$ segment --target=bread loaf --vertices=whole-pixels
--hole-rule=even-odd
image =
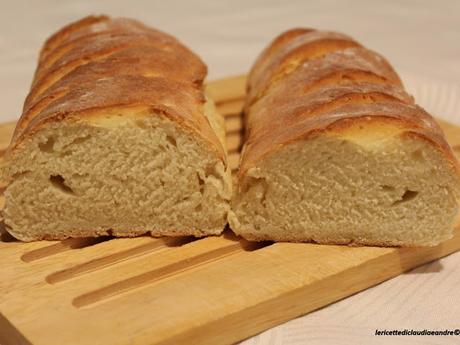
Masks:
[[[245,107],[245,120],[246,142],[243,148],[229,220],[231,228],[238,234],[250,240],[296,241],[321,243],[396,246],[431,246],[451,237],[458,210],[459,186],[459,171],[458,164],[441,130],[432,117],[419,107],[405,91],[399,77],[384,58],[342,34],[305,29],[294,29],[279,36],[261,54],[251,70],[247,84],[248,94]]]
[[[130,19],[99,17],[86,17],[64,28],[48,39],[42,50],[32,86],[6,156],[3,177],[8,183],[5,195],[4,219],[10,233],[22,241],[101,235],[132,236],[144,234],[161,235],[190,235],[199,236],[221,233],[226,223],[231,190],[224,135],[223,121],[216,112],[212,100],[206,97],[203,82],[206,75],[206,67],[199,57],[171,36]]]

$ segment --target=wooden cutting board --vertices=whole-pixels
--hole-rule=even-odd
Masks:
[[[190,238],[158,239],[147,237],[128,239],[98,238],[72,239],[56,242],[19,243],[3,232],[0,243],[0,343],[4,345],[13,344],[158,344],[228,344],[238,341],[281,323],[324,306],[398,275],[407,270],[454,252],[460,248],[460,231],[456,231],[455,238],[431,248],[387,248],[332,246],[309,244],[275,243],[250,243],[237,238],[228,231],[222,236],[194,240]],[[239,148],[241,144],[241,121],[240,114],[244,92],[244,77],[236,77],[209,83],[210,92],[217,101],[219,110],[226,116],[228,140],[233,168],[237,168]],[[456,151],[460,152],[460,128],[441,122],[449,141]],[[11,122],[0,127],[0,151],[6,148],[14,126]]]

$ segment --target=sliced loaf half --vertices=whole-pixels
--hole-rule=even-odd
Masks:
[[[205,94],[203,82],[207,68],[198,57],[173,37],[130,19],[101,17],[85,18],[64,28],[51,37],[43,47],[33,83],[6,157],[2,172],[8,186],[5,192],[6,202],[3,214],[8,231],[16,238],[25,241],[101,235],[134,236],[143,234],[180,236],[185,235],[201,236],[221,233],[225,227],[231,194],[230,174],[227,163],[223,120],[216,112],[213,102]]]
[[[451,237],[458,213],[459,181],[458,164],[440,129],[432,117],[414,103],[412,98],[405,91],[399,77],[385,59],[345,35],[308,29],[294,29],[283,34],[273,41],[258,58],[248,78],[248,95],[245,107],[245,120],[246,142],[243,149],[229,220],[232,230],[249,240],[263,240],[392,246],[432,246]]]

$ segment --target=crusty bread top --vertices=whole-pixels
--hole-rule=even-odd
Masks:
[[[66,119],[84,120],[85,116],[116,110],[135,107],[147,109],[152,113],[160,113],[171,118],[188,130],[197,134],[225,162],[225,155],[221,142],[203,113],[205,100],[203,81],[208,71],[201,59],[170,35],[150,28],[134,20],[122,18],[111,19],[105,16],[89,16],[65,27],[49,38],[42,49],[31,90],[25,102],[22,116],[17,125],[10,149],[23,142],[25,138],[46,123]]]
[[[395,135],[413,135],[427,140],[442,152],[454,168],[458,170],[458,164],[441,130],[432,117],[421,108],[415,105],[411,96],[406,93],[399,77],[391,66],[383,57],[361,45],[347,36],[338,33],[317,31],[310,29],[294,29],[280,35],[261,53],[251,71],[247,82],[248,94],[245,106],[245,131],[246,141],[241,157],[239,173],[240,178],[265,155],[275,152],[287,144],[329,130],[340,132],[349,125],[351,121],[379,121],[384,125],[391,124],[395,129]]]
[[[304,61],[320,57],[330,52],[353,47],[360,47],[360,44],[348,36],[339,33],[319,31],[306,29],[304,33],[300,35],[300,30],[294,30],[295,35],[289,35],[281,40],[275,38],[274,47],[270,47],[264,51],[256,64],[250,72],[248,87],[248,97],[251,99],[256,99],[261,97],[269,86],[271,84],[285,75],[288,74]]]

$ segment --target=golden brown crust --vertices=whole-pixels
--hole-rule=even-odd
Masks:
[[[41,79],[34,84],[27,100],[26,105],[34,103],[58,88],[66,84],[91,80],[97,77],[102,78],[115,75],[139,75],[147,77],[164,76],[173,79],[200,84],[206,71],[200,59],[194,56],[188,60],[181,59],[186,48],[180,46],[172,50],[161,49],[157,44],[152,44],[151,39],[140,39],[135,40],[127,39],[122,44],[110,47],[106,46],[92,52],[94,58],[90,59],[91,53],[86,55],[82,58],[82,51],[76,48],[75,52],[79,51],[76,58],[71,59],[68,54],[65,60],[55,64]],[[155,61],[150,57],[155,56]]]
[[[390,121],[407,132],[419,133],[425,137],[430,137],[443,151],[449,160],[456,161],[452,152],[443,135],[442,131],[430,115],[418,106],[395,102],[370,103],[366,102],[362,103],[344,104],[330,111],[323,112],[319,114],[312,114],[302,119],[302,110],[281,126],[273,127],[274,131],[261,133],[249,137],[244,147],[240,165],[239,176],[242,177],[246,171],[267,155],[275,153],[283,147],[299,140],[305,140],[329,131],[339,132],[347,127],[347,123],[360,121],[364,123],[370,121],[379,121],[383,123]]]
[[[154,44],[158,49],[176,49],[183,46],[172,36],[148,27],[134,20],[122,18],[116,18],[81,27],[78,31],[74,31],[66,36],[54,49],[42,52],[33,85],[40,81],[42,76],[48,74],[49,70],[53,70],[66,65],[74,61],[78,61],[82,64],[86,63],[92,60],[103,58],[104,55],[127,47],[134,46]]]
[[[52,36],[44,45],[31,91],[25,102],[23,113],[18,123],[10,148],[14,148],[30,134],[46,123],[74,118],[82,119],[88,114],[93,114],[96,110],[102,113],[107,109],[121,109],[139,106],[151,109],[152,113],[160,113],[174,119],[177,123],[194,132],[205,142],[209,143],[209,149],[225,161],[224,148],[203,113],[203,106],[205,101],[203,82],[207,72],[206,67],[199,57],[171,36],[148,27],[136,21],[122,18],[112,19],[105,16],[85,18],[64,28]]]
[[[354,45],[338,47],[330,44],[332,36],[336,41],[340,34],[296,30],[294,38],[285,41],[281,40],[271,44],[258,59],[264,66],[254,66],[248,81],[248,95],[245,108],[245,119],[246,141],[240,163],[239,177],[242,178],[250,168],[254,166],[268,154],[273,154],[288,144],[330,131],[340,132],[350,123],[372,121],[391,122],[401,130],[401,135],[410,135],[425,139],[441,151],[452,166],[458,169],[458,164],[441,130],[432,117],[421,108],[413,104],[413,98],[406,93],[398,76],[391,66],[383,57],[344,37],[342,41],[355,43]],[[293,59],[296,67],[287,70],[280,66],[292,64]],[[266,52],[270,52],[270,58],[264,58]]]
[[[250,79],[256,78],[256,75],[260,74],[260,70],[270,62],[272,55],[276,53],[281,46],[285,45],[297,37],[304,35],[306,33],[314,31],[313,29],[303,28],[294,28],[283,33],[276,37],[270,45],[266,47],[258,57],[251,70],[248,77]]]
[[[389,84],[402,87],[400,78],[388,62],[381,55],[362,47],[353,47],[331,52],[321,57],[303,62],[295,71],[284,76],[282,83],[278,82],[269,84],[265,90],[265,94],[271,93],[272,91],[282,89],[288,89],[292,92],[292,85],[296,85],[300,84],[304,88],[308,87],[310,92],[315,88],[322,86],[326,83],[331,84],[336,84],[347,82],[351,83],[355,81],[371,80],[375,83]],[[248,95],[246,108],[256,102],[260,97]],[[299,92],[306,92],[306,89]]]
[[[272,51],[270,57],[266,58],[264,54],[259,59],[264,62],[260,67],[252,69],[248,82],[248,98],[254,100],[262,97],[268,87],[293,71],[307,61],[318,58],[332,52],[354,47],[360,47],[360,44],[355,41],[348,36],[339,33],[318,31],[308,31],[301,35],[298,35],[293,39],[277,43],[277,50],[268,49],[268,52]]]
[[[84,27],[97,23],[108,21],[109,17],[102,15],[100,16],[88,16],[81,19],[75,22],[69,24],[65,26],[58,31],[47,39],[41,50],[39,60],[40,61],[47,56],[49,52],[53,50],[71,35],[76,32],[81,32]]]
[[[268,101],[259,106],[254,112],[254,114],[246,126],[246,130],[247,136],[255,140],[273,132],[273,127],[284,126],[288,124],[293,124],[310,118],[312,121],[319,118],[320,114],[327,113],[342,106],[350,103],[361,104],[373,103],[377,101],[382,102],[397,102],[401,99],[399,94],[393,90],[384,90],[377,88],[371,84],[362,84],[360,90],[354,90],[347,87],[337,88],[331,88],[321,91],[321,94],[316,93],[308,94],[297,99],[293,99],[292,103],[278,108],[276,103]],[[269,122],[262,121],[264,114],[273,110],[278,112],[278,116]]]

